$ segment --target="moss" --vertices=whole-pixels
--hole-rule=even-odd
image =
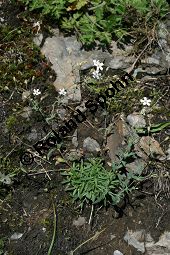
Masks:
[[[16,117],[14,115],[10,115],[6,120],[6,125],[9,131],[14,128],[15,125],[17,121]]]
[[[50,224],[50,219],[46,218],[44,219],[42,219],[40,223],[45,227],[46,227],[50,226],[51,222]]]

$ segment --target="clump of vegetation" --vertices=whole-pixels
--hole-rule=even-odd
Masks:
[[[15,116],[14,115],[10,115],[6,120],[6,125],[9,131],[10,130],[14,127],[15,123],[16,125],[16,121],[17,121]]]
[[[32,38],[33,32],[32,25],[25,28],[21,27],[14,28],[13,26],[5,25],[0,28],[1,53],[0,57],[1,67],[0,74],[2,78],[0,82],[0,92],[4,92],[6,93],[12,91],[17,88],[18,92],[22,89],[27,89],[28,85],[36,82],[45,81],[44,74],[50,72],[50,67],[45,62],[45,58],[41,55],[38,47],[32,42]]]
[[[125,196],[127,194],[131,193],[136,187],[137,182],[143,180],[142,173],[143,169],[140,165],[136,173],[131,172],[127,172],[125,168],[127,163],[129,159],[136,157],[134,152],[132,152],[133,143],[129,142],[127,146],[126,151],[119,152],[119,162],[112,165],[112,169],[105,169],[102,160],[99,158],[91,158],[86,162],[82,160],[81,163],[76,163],[74,162],[72,167],[68,172],[64,172],[63,175],[66,175],[66,180],[63,181],[63,184],[66,184],[66,191],[72,192],[73,201],[79,200],[82,208],[84,204],[86,202],[94,204],[103,203],[105,207],[109,203],[113,205],[117,205]]]
[[[104,45],[109,44],[113,36],[120,38],[124,37],[126,35],[132,35],[136,28],[140,28],[138,32],[141,34],[142,30],[141,27],[141,23],[146,24],[153,24],[155,20],[165,15],[168,11],[168,3],[164,0],[117,0],[106,0],[108,1],[95,0],[91,1],[87,0],[55,0],[57,1],[49,0],[20,0],[19,2],[26,4],[30,9],[31,11],[35,10],[39,10],[43,16],[49,16],[57,20],[61,28],[70,33],[74,31],[77,35],[82,43],[87,46],[92,45],[99,42]]]
[[[9,158],[0,156],[0,183],[6,184],[10,184],[12,183],[12,179],[11,178],[13,177],[22,170],[18,167],[14,166]]]

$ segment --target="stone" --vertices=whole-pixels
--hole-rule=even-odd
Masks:
[[[38,139],[38,135],[37,132],[35,128],[34,127],[31,131],[31,132],[27,137],[27,139],[31,142],[32,141],[36,141]]]
[[[137,249],[137,251],[141,251],[139,252],[143,253],[145,252],[144,239],[144,230],[141,230],[134,232],[130,230],[128,230],[125,235],[124,238],[125,241],[130,245]]]
[[[11,177],[10,179],[10,175],[6,175],[0,172],[0,182],[4,184],[10,185],[12,182]]]
[[[16,240],[20,239],[23,235],[23,233],[19,233],[15,232],[12,236],[11,234],[10,240]]]
[[[33,40],[35,44],[36,44],[39,48],[43,40],[43,35],[44,34],[40,33],[36,35]]]
[[[119,55],[121,56],[116,56],[110,61],[109,62],[107,66],[111,68],[112,69],[117,69],[115,70],[122,69],[126,69],[135,61],[134,57],[130,57]]]
[[[114,255],[123,255],[123,253],[118,250],[115,250],[113,254]]]
[[[146,239],[146,243],[145,244],[147,255],[170,255],[170,232],[165,231],[160,237],[158,242],[155,243],[153,240],[153,239],[149,241],[150,240]]]
[[[29,107],[24,107],[22,113],[20,115],[24,118],[28,119],[29,120],[32,113],[32,108],[28,106]]]
[[[143,171],[147,165],[147,164],[144,160],[140,159],[137,159],[132,162],[127,164],[126,165],[126,169],[128,172],[132,172],[132,173],[141,175]]]
[[[72,101],[79,102],[81,101],[81,93],[80,86],[76,85],[72,86],[72,87],[68,89],[67,93],[68,93],[67,99]]]
[[[57,77],[54,83],[54,85],[57,91],[58,90],[64,88],[68,88],[75,84],[74,82],[75,78],[73,73],[72,70],[72,63],[70,58],[68,58],[68,54],[65,43],[63,37],[53,36],[52,37],[48,37],[45,41],[41,51],[52,64],[52,68],[55,72],[57,75]]]
[[[129,115],[128,114],[127,119],[128,123],[133,127],[137,128],[141,128],[146,126],[146,122],[143,115],[138,113],[133,113]]]
[[[153,157],[154,156],[165,156],[165,155],[159,143],[153,138],[149,136],[145,136],[147,137],[142,137],[139,142],[140,149],[141,147],[145,153],[149,156],[149,155]]]
[[[158,242],[156,244],[157,246],[166,247],[169,251],[170,253],[170,232],[165,231],[160,237]]]
[[[29,98],[31,93],[29,92],[31,91],[24,91],[22,94],[22,99],[24,103],[28,98]]]
[[[54,85],[57,91],[63,88],[68,89],[80,82],[80,77],[79,70],[85,70],[94,66],[93,61],[95,58],[101,62],[105,61],[107,66],[113,69],[125,68],[130,66],[135,60],[135,58],[127,56],[127,52],[123,50],[117,48],[117,51],[114,50],[112,55],[108,52],[104,52],[101,50],[86,51],[83,49],[81,49],[82,46],[80,42],[78,42],[76,36],[65,37],[59,34],[57,30],[53,29],[53,37],[47,37],[41,49],[41,51],[52,64],[52,68],[55,72],[57,76],[55,82],[54,80]],[[34,38],[34,42],[39,46],[41,45],[43,38],[41,33]]]
[[[84,149],[89,152],[96,152],[100,151],[100,146],[96,140],[90,137],[88,137],[84,140],[83,145],[83,149]]]
[[[57,109],[57,113],[59,117],[59,118],[63,120],[65,118],[66,114],[66,109],[62,108],[58,108],[60,109]]]
[[[76,129],[73,135],[72,139],[72,143],[76,149],[78,146],[78,141],[77,136],[78,132],[77,129]]]
[[[86,219],[85,218],[80,216],[78,219],[73,221],[73,225],[77,227],[81,227],[82,226],[86,223]]]

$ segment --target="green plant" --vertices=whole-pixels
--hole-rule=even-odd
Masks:
[[[12,178],[17,175],[18,172],[20,172],[20,168],[14,167],[11,162],[9,158],[6,158],[0,157],[0,185],[3,184],[5,184],[10,185],[12,182]]]
[[[39,10],[43,16],[50,16],[54,19],[58,21],[59,26],[67,32],[75,32],[83,44],[87,46],[94,44],[98,41],[102,44],[105,45],[110,43],[113,36],[118,36],[116,37],[121,38],[128,34],[132,32],[134,26],[140,27],[142,21],[144,25],[147,21],[148,22],[154,23],[153,20],[163,16],[168,12],[168,3],[164,0],[117,0],[106,0],[108,1],[94,0],[91,1],[87,0],[21,0],[21,2],[29,6],[31,11],[35,10]]]
[[[17,121],[16,117],[14,115],[10,115],[6,120],[6,125],[9,131],[10,130],[13,128]]]
[[[24,27],[19,27],[14,29],[13,27],[8,25],[0,26],[0,33],[1,49],[4,49],[1,51],[0,58],[1,65],[0,72],[1,79],[0,82],[0,92],[5,94],[13,92],[16,88],[17,92],[22,89],[27,89],[28,84],[35,82],[42,80],[41,81],[45,80],[45,75],[44,74],[50,71],[50,67],[47,66],[43,71],[42,67],[37,63],[45,63],[45,57],[41,55],[39,49],[35,45],[32,40],[32,26]]]
[[[81,161],[81,163],[73,163],[73,165],[69,171],[63,173],[61,174],[66,176],[66,178],[62,183],[67,185],[65,190],[72,192],[73,201],[79,200],[82,208],[85,202],[91,202],[92,204],[103,203],[105,207],[108,201],[109,202],[114,205],[119,203],[123,198],[127,194],[135,189],[135,182],[143,180],[143,176],[142,178],[141,175],[143,169],[139,169],[139,174],[130,173],[126,173],[125,168],[128,158],[135,157],[135,153],[131,152],[133,142],[132,144],[129,141],[126,152],[119,152],[119,163],[113,163],[111,170],[105,169],[103,165],[102,160],[98,158],[93,158],[88,160],[88,162]]]
[[[136,132],[140,134],[145,134],[145,135],[149,133],[155,133],[160,132],[165,128],[169,127],[170,125],[170,121],[166,121],[168,122],[163,122],[158,124],[152,125],[151,126],[147,128],[148,127],[144,128],[136,128]]]

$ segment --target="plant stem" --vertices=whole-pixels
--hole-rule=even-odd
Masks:
[[[51,255],[51,253],[54,243],[56,235],[56,228],[57,224],[56,219],[56,212],[54,202],[53,204],[53,208],[54,218],[54,222],[53,235],[51,243],[48,251],[48,255]]]
[[[92,206],[89,220],[89,226],[91,224],[92,220],[93,213],[94,209],[94,205],[92,203]]]

